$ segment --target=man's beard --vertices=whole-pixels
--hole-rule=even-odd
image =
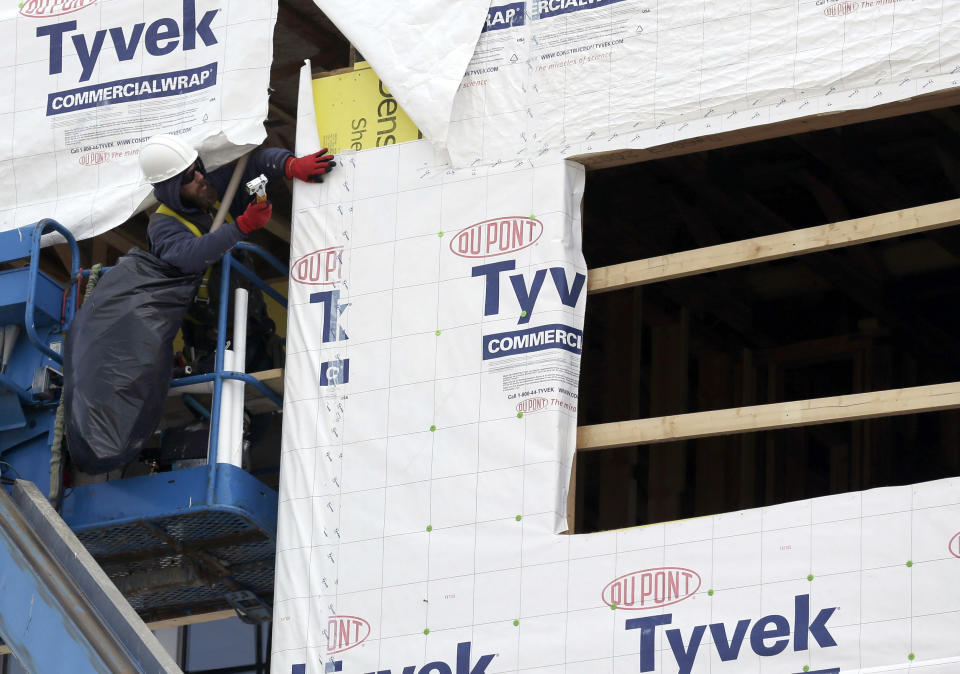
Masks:
[[[196,200],[197,205],[204,209],[208,209],[212,208],[218,199],[219,196],[214,186],[209,181],[201,184]]]

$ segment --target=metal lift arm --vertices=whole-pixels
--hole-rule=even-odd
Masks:
[[[17,479],[10,495],[0,487],[0,635],[27,670],[40,674],[69,671],[76,674],[114,674],[118,673],[177,674],[182,672],[91,556],[32,483]]]

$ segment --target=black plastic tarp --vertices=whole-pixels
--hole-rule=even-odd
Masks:
[[[64,347],[64,386],[67,447],[73,464],[86,473],[102,473],[124,465],[136,457],[158,424],[171,379],[173,359],[172,343],[203,275],[186,275],[147,252],[133,248],[101,278],[93,293],[78,311],[66,337]]]

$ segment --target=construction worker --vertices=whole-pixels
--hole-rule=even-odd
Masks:
[[[195,149],[176,136],[163,134],[150,138],[141,149],[139,162],[146,179],[153,184],[155,197],[162,205],[149,217],[148,234],[151,253],[187,274],[207,272],[183,326],[184,343],[194,353],[193,364],[199,372],[212,370],[219,299],[219,266],[211,273],[210,268],[243,237],[267,225],[272,213],[272,204],[268,201],[259,204],[241,187],[231,202],[227,219],[215,232],[210,230],[221,197],[233,172],[232,164],[208,172]],[[256,150],[251,155],[241,178],[241,185],[262,174],[270,180],[294,178],[310,182],[322,182],[323,176],[336,165],[326,150],[297,158],[287,150],[270,148]],[[247,372],[280,366],[270,346],[275,327],[267,315],[264,299],[258,289],[238,274],[232,274],[231,288],[246,287],[250,290],[248,312]]]

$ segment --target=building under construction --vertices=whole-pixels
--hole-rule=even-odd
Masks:
[[[43,69],[46,141],[19,140],[25,85],[10,97],[10,156],[0,166],[13,185],[0,200],[0,467],[5,487],[0,493],[0,672],[469,673],[959,672],[960,538],[960,322],[948,308],[960,294],[960,90],[955,78],[960,8],[937,2],[678,3],[669,9],[644,0],[550,0],[395,8],[386,0],[362,10],[323,0],[275,0],[255,9],[235,0],[184,0],[182,11],[146,1],[130,18],[104,0],[33,0],[0,14],[0,26],[45,57],[41,69],[20,45],[8,69],[20,84]],[[328,147],[338,164],[322,183],[271,179],[272,218],[219,261],[208,288],[219,297],[213,360],[203,366],[191,359],[182,333],[173,341],[173,379],[145,443],[124,464],[94,475],[80,471],[56,412],[75,366],[64,360],[64,334],[77,341],[83,306],[136,249],[150,251],[148,224],[157,207],[131,153],[156,133],[172,133],[196,148],[207,167],[227,166],[257,144],[300,156]],[[273,366],[248,372],[244,364],[246,296],[259,297],[283,347]],[[29,162],[57,169],[53,201],[28,195]],[[177,73],[199,78],[176,93],[159,95],[148,79]]]

